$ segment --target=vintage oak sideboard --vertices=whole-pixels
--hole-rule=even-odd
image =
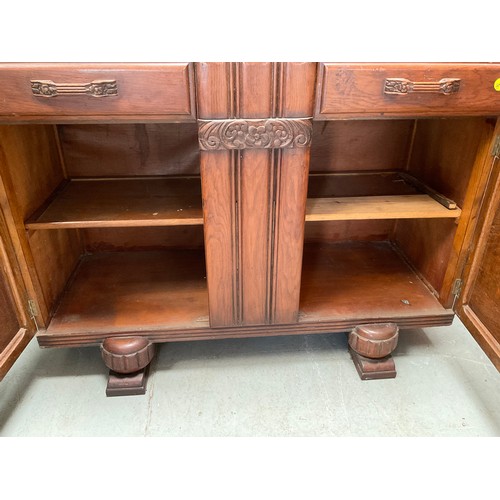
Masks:
[[[0,376],[5,374],[35,333],[41,347],[72,347],[98,345],[110,371],[107,395],[144,393],[146,371],[159,342],[349,331],[349,350],[361,379],[393,377],[397,374],[391,353],[406,328],[450,325],[456,312],[499,370],[500,364],[500,64],[173,63],[169,64],[32,64],[0,64],[0,186],[1,282]]]

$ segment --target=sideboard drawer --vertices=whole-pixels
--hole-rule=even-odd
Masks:
[[[317,119],[327,119],[337,117],[422,115],[420,116],[445,115],[500,114],[500,64],[382,64],[346,64],[324,63],[319,66],[317,105],[315,114]]]
[[[62,118],[75,119],[79,118],[102,119],[139,116],[144,115],[177,120],[194,120],[194,91],[192,83],[192,67],[189,63],[159,64],[91,64],[61,63],[57,64],[0,64],[0,119],[53,119]]]

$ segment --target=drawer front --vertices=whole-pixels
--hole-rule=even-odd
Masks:
[[[318,120],[340,117],[422,115],[420,116],[445,115],[500,114],[500,64],[336,64],[324,63],[319,66],[319,73],[315,116]]]
[[[62,64],[0,64],[0,119],[42,119],[62,117],[105,119],[110,116],[123,117],[131,117],[145,115],[178,120],[194,120],[194,87],[192,83],[192,65],[188,63],[160,64]]]

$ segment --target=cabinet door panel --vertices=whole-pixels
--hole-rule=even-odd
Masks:
[[[0,349],[0,380],[4,377],[26,346],[34,333],[30,320],[26,313],[27,299],[23,286],[18,283],[20,278],[13,267],[13,257],[10,253],[9,244],[5,236],[6,232],[2,231],[0,235]],[[5,230],[4,221],[0,220],[0,230]]]
[[[478,227],[471,254],[465,271],[464,286],[458,307],[457,313],[479,344],[495,365],[500,371],[500,162],[497,158],[494,162],[490,187],[485,196],[484,203],[479,220]]]

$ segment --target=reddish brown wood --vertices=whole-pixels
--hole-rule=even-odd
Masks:
[[[26,221],[27,229],[47,229],[107,227],[157,226],[180,225],[203,225],[201,201],[201,183],[199,177],[173,177],[171,178],[109,179],[73,180],[62,189],[48,206]]]
[[[9,237],[7,225],[3,214],[0,210],[0,380],[1,380],[25,348],[35,332],[34,324],[30,318],[27,309],[28,296],[16,256],[15,249]]]
[[[0,64],[0,88],[7,89],[9,98],[0,101],[0,120],[5,121],[21,118],[42,117],[47,121],[51,119],[56,122],[60,116],[70,117],[75,120],[84,118],[96,121],[109,121],[110,117],[121,118],[138,115],[153,115],[176,120],[194,120],[194,88],[192,84],[192,65],[188,63],[162,64],[158,63],[140,64],[119,64],[115,63],[89,64],[47,64]],[[117,80],[117,96],[98,98],[87,95],[62,95],[50,98],[35,96],[31,88],[31,80],[50,80],[56,83],[87,83],[94,80]]]
[[[387,242],[348,242],[335,244],[321,243],[306,246],[304,253],[300,307],[302,324],[338,318],[359,318],[368,316],[372,318],[385,318],[368,323],[387,323],[386,318],[403,318],[407,316],[450,316],[450,311],[443,308],[429,290]],[[394,321],[400,325],[399,319]]]
[[[60,141],[68,178],[81,177],[115,177],[138,176],[190,175],[199,175],[199,167],[198,133],[196,124],[188,123],[154,123],[144,122],[136,124],[75,124],[58,126]]]
[[[204,241],[203,226],[181,226],[149,227],[101,228],[96,228],[81,230],[85,251],[92,253],[100,252],[150,250],[179,249],[202,249]]]
[[[128,336],[152,330],[176,328],[186,329],[208,326],[208,312],[206,280],[203,252],[195,250],[167,250],[152,252],[119,252],[88,255],[83,257],[77,270],[61,297],[61,301],[47,330],[48,334],[70,334],[98,332],[117,333],[129,332]]]
[[[474,216],[478,201],[482,195],[480,184],[485,160],[484,155],[489,153],[493,126],[491,122],[482,118],[457,118],[445,120],[420,120],[417,125],[414,143],[408,171],[414,176],[446,196],[453,199],[463,211],[459,221],[425,220],[401,221],[396,225],[394,239],[415,268],[420,272],[436,291],[445,306],[451,307],[453,299],[451,292],[454,282],[461,272],[460,263],[466,251],[463,245],[469,223],[474,224]]]
[[[433,314],[425,316],[416,312],[415,316],[400,317],[396,315],[385,317],[372,317],[359,315],[353,318],[335,318],[332,314],[329,320],[314,322],[303,321],[299,314],[299,322],[293,324],[257,325],[213,328],[208,326],[208,320],[198,322],[206,326],[200,327],[186,328],[173,326],[172,328],[152,327],[142,334],[155,343],[182,341],[209,340],[219,339],[276,336],[297,335],[327,333],[342,333],[350,330],[360,323],[378,322],[392,322],[397,321],[401,329],[426,328],[452,325],[454,315],[453,311],[447,309],[447,314]],[[126,336],[137,335],[137,330],[124,331],[120,332],[115,331],[77,332],[69,332],[49,333],[45,330],[40,330],[37,336],[40,347],[80,347],[99,344],[109,335],[121,335]]]
[[[445,196],[452,199],[461,207],[464,202],[467,189],[483,134],[493,128],[491,122],[485,118],[457,118],[444,120],[418,120],[410,161],[407,172]]]
[[[310,124],[317,65],[310,63],[201,63],[176,70],[186,93],[171,94],[183,111],[166,110],[162,96],[170,91],[164,79],[176,65],[37,65],[80,76],[80,83],[94,79],[93,70],[119,72],[123,78],[135,75],[143,91],[137,99],[106,97],[77,96],[36,99],[29,104],[12,96],[19,114],[0,117],[0,121],[30,121],[29,125],[0,127],[0,199],[9,259],[21,269],[5,290],[8,313],[25,306],[28,298],[39,304],[40,346],[71,346],[115,344],[107,353],[109,364],[119,369],[128,355],[135,358],[159,342],[345,331],[368,324],[397,323],[400,328],[448,325],[454,319],[449,293],[465,262],[484,191],[492,168],[490,154],[495,120],[483,117],[497,114],[497,95],[486,94],[478,79],[500,65],[341,65],[341,80],[334,80],[333,65],[320,70],[316,103],[324,108],[320,119],[392,116],[394,120],[340,120],[314,123],[312,153],[306,148],[276,149],[250,148],[243,150],[198,152],[198,126],[195,122],[190,69],[196,72],[197,107],[200,120],[300,119]],[[482,214],[485,221],[477,255],[461,311],[490,355],[497,353],[495,294],[497,251],[496,219]],[[410,215],[419,219],[397,222],[367,218],[394,216],[376,206],[368,211],[367,196],[383,196],[379,203],[405,190],[404,196],[417,192],[398,178],[398,170],[410,173],[441,201],[447,196],[463,210],[458,221],[424,220],[431,208]],[[379,95],[359,94],[358,81],[379,80],[387,68],[407,69],[412,80],[438,80],[437,69],[463,69],[459,92],[449,96],[438,94]],[[350,198],[359,221],[304,222],[308,179],[312,198]],[[10,333],[1,338],[0,373],[13,362],[30,338],[31,319],[18,311],[18,323],[3,319]],[[393,362],[388,356],[375,361],[352,352],[362,378],[396,376]],[[109,390],[145,392],[143,373],[129,377],[112,376]],[[202,194],[169,185],[173,176],[202,174]],[[386,355],[394,346],[394,339],[364,340],[363,355]],[[135,346],[127,355],[115,347],[131,337],[144,348]],[[0,80],[5,70],[23,72],[36,66],[0,66]],[[147,75],[158,94],[147,102]],[[176,215],[196,204],[196,218]],[[183,226],[146,227],[159,221],[148,214],[157,212],[161,223]],[[27,232],[23,222],[37,209],[34,221]],[[453,115],[479,113],[481,118],[449,118]],[[52,199],[52,193],[67,180],[67,188]],[[186,120],[192,123],[155,123],[159,120]],[[334,175],[308,177],[308,170]],[[409,217],[404,199],[399,215]],[[10,284],[25,282],[19,294]],[[96,181],[73,181],[78,177],[95,177]],[[91,189],[73,190],[84,182]],[[488,193],[484,202],[490,207],[493,199]],[[203,203],[203,227],[200,215],[200,197]],[[52,229],[64,223],[73,229]],[[423,116],[440,116],[435,119],[415,120]]]
[[[367,358],[379,359],[390,355],[397,346],[399,330],[395,323],[375,323],[377,324],[359,325],[350,332],[349,337],[349,346],[357,353]]]
[[[306,213],[306,221],[331,220],[405,219],[418,218],[458,218],[461,212],[455,203],[421,182],[403,172],[369,172],[367,173],[326,173],[310,175]]]
[[[411,264],[414,269],[427,281],[436,292],[441,290],[449,262],[450,253],[458,226],[455,220],[451,219],[411,219],[398,221],[396,225],[393,240],[400,251]]]
[[[305,226],[305,241],[311,243],[349,241],[386,241],[390,239],[396,221],[392,220],[354,220],[352,221],[333,221],[307,222]]]
[[[493,162],[492,182],[485,196],[485,203],[481,212],[469,259],[465,270],[463,290],[458,302],[457,313],[477,341],[499,371],[500,369],[500,292],[499,286],[500,278],[500,162],[497,157]]]
[[[123,374],[114,372],[110,369],[106,391],[106,397],[118,396],[143,395],[147,392],[146,391],[147,380],[149,372],[149,365],[137,372],[130,374]]]
[[[373,117],[410,115],[433,116],[441,114],[450,115],[494,114],[500,112],[500,93],[495,90],[494,83],[497,79],[500,71],[500,64],[476,64],[413,63],[409,64],[395,63],[374,64],[370,63],[351,64],[333,63],[322,63],[319,67],[318,88],[317,93],[318,97],[315,115],[317,119],[326,119],[338,117],[350,117],[369,116]],[[405,95],[391,95],[384,93],[385,80],[389,78],[406,78],[412,81],[425,82],[434,82],[446,78],[460,78],[460,91],[449,95],[439,93],[412,93]]]
[[[313,137],[311,147],[311,172],[334,172],[394,170],[404,170],[407,162],[415,122],[411,119],[403,120],[343,120],[313,123]]]
[[[308,150],[286,151],[251,149],[242,151],[204,151],[201,156],[201,169],[204,205],[205,239],[210,307],[210,319],[212,327],[244,324],[262,324],[280,322],[294,323],[297,319],[308,164]],[[197,64],[198,103],[199,119],[240,118],[307,117],[312,108],[314,65],[287,63],[233,63],[223,64]],[[292,97],[289,92],[298,86],[303,90]],[[301,83],[297,83],[297,76],[301,74]],[[219,90],[212,92],[214,85]],[[294,85],[289,85],[291,77]]]
[[[47,235],[38,235],[37,241],[43,240],[38,252],[34,253],[30,240],[30,236],[25,230],[24,221],[29,214],[39,206],[64,179],[64,170],[62,166],[54,128],[50,126],[16,126],[0,126],[0,167],[2,208],[11,241],[15,249],[16,257],[28,295],[35,303],[38,311],[37,324],[42,327],[48,324],[56,296],[60,293],[74,266],[74,248],[79,246],[78,233],[66,233],[61,239],[57,234]]]
[[[397,374],[394,361],[391,355],[380,359],[373,359],[367,358],[359,354],[350,348],[349,351],[357,371],[362,381],[363,380],[370,380],[395,378]]]
[[[234,171],[233,166],[237,152],[214,151],[201,153],[201,172],[203,203],[205,251],[207,267],[207,284],[209,292],[210,322],[213,327],[235,325],[239,323],[240,311],[240,302],[239,283],[237,277],[237,255],[235,244],[237,240],[236,225],[237,219],[236,215]],[[225,200],[221,204],[219,200]]]
[[[109,337],[105,339],[101,346],[101,354],[106,366],[115,372],[123,374],[135,373],[145,368],[152,360],[156,351],[156,346],[145,338],[138,336],[132,337]]]

